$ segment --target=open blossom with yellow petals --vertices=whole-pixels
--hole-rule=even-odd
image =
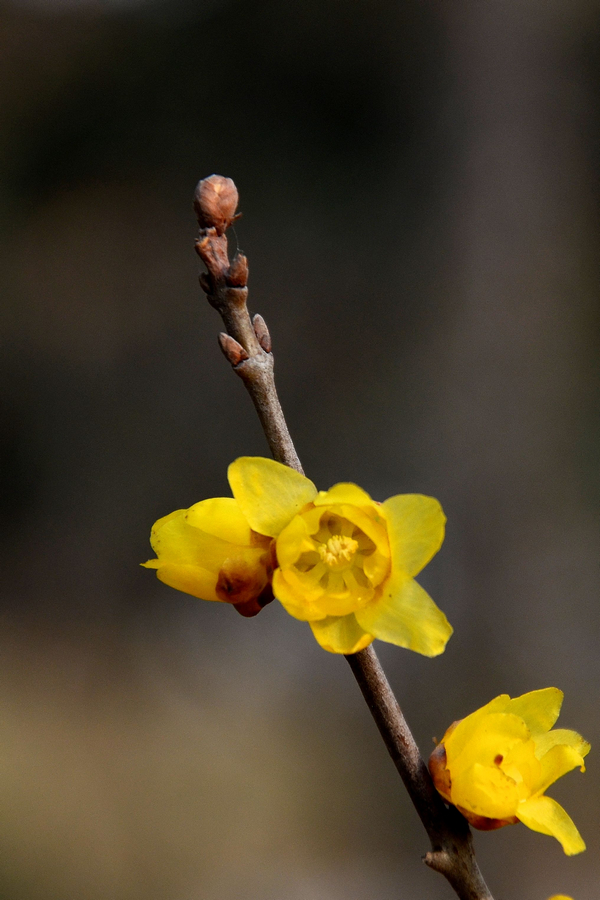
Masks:
[[[309,479],[287,466],[260,457],[242,457],[230,465],[228,475],[235,500],[229,500],[231,516],[241,517],[248,531],[240,545],[246,554],[253,548],[248,542],[247,533],[263,552],[272,539],[275,558],[272,583],[273,593],[291,615],[309,623],[319,644],[330,652],[347,654],[359,651],[378,638],[432,657],[442,653],[452,630],[446,618],[414,578],[438,550],[444,538],[445,515],[436,499],[416,494],[394,496],[380,505],[355,484],[343,483],[320,493]],[[175,552],[186,566],[191,555],[196,567],[205,568],[202,555],[212,542],[205,540],[196,548],[193,535],[177,526],[167,541],[159,542],[169,518],[156,523],[153,547],[160,558],[147,564],[158,569],[158,576],[173,586],[202,597],[203,584],[195,580],[190,591],[178,574],[172,578],[170,566]],[[266,573],[265,562],[257,552],[254,561],[248,558],[248,573]],[[227,540],[227,512],[224,507],[219,520],[223,527],[217,536]],[[210,587],[215,577],[220,557],[213,552]],[[205,517],[199,527],[204,535],[208,530]],[[224,599],[214,595],[214,584],[209,599]]]
[[[546,688],[512,699],[506,694],[497,697],[485,706],[451,726],[430,758],[429,767],[436,787],[445,799],[456,806],[474,827],[489,830],[520,821],[531,829],[557,838],[568,856],[584,851],[585,845],[575,825],[562,807],[545,794],[546,789],[560,777],[578,766],[585,772],[584,759],[591,747],[577,732],[565,729],[551,729],[558,717],[564,694],[556,688]]]

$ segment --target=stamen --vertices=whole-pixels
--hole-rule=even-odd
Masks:
[[[330,567],[338,567],[343,566],[350,562],[359,546],[357,541],[350,537],[337,534],[328,539],[327,544],[319,544],[318,551],[322,560]]]

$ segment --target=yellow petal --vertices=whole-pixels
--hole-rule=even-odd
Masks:
[[[319,621],[310,621],[310,625],[317,642],[327,651],[340,654],[353,654],[363,649],[373,641],[373,636],[360,627],[354,615],[350,614],[342,617],[328,617]]]
[[[282,530],[277,539],[276,549],[278,564],[284,569],[294,565],[302,554],[315,550],[315,544],[310,535],[305,516],[295,516],[287,526]]]
[[[513,744],[506,754],[500,765],[503,772],[516,781],[519,787],[519,799],[523,800],[535,793],[542,779],[542,766],[535,754],[535,743],[530,739]],[[518,722],[522,722],[526,729],[527,727],[519,716],[515,716]]]
[[[417,494],[396,495],[384,502],[382,508],[387,521],[393,562],[410,576],[416,575],[431,559],[439,549],[444,539],[446,517],[438,501],[431,497]]]
[[[535,747],[530,738],[527,727],[521,718],[501,712],[489,712],[479,716],[477,712],[460,722],[445,743],[447,764],[453,783],[476,763],[492,768],[501,766],[503,774],[514,779],[513,773],[505,767],[504,762],[511,766],[510,754],[518,747],[525,748],[525,761],[534,765],[539,774],[539,763],[535,756]],[[491,813],[482,813],[493,818],[498,817]],[[520,794],[516,799],[523,799]],[[518,780],[523,780],[519,774]]]
[[[321,619],[327,616],[345,616],[355,611],[358,605],[367,603],[373,593],[372,588],[360,586],[349,577],[349,573],[327,573],[327,566],[318,563],[312,571],[303,573],[293,568],[275,570],[281,573],[286,583],[293,592],[296,598],[302,597],[306,608],[303,614],[297,617],[307,620]],[[323,587],[319,580],[319,573],[323,574],[327,580],[327,588]],[[288,608],[287,604],[282,600],[283,605]],[[278,578],[277,585],[281,583]],[[349,589],[348,584],[353,585]]]
[[[558,718],[563,700],[563,692],[556,688],[551,687],[530,692],[510,700],[506,711],[521,717],[526,723],[533,735],[547,731],[552,727]]]
[[[277,571],[281,572],[285,580],[298,596],[303,598],[309,608],[324,595],[324,587],[318,582],[326,570],[326,566],[322,563],[318,563],[313,569],[307,572],[301,572],[294,568],[284,569],[278,569]],[[323,612],[320,618],[327,613]]]
[[[330,507],[331,512],[347,519],[363,531],[376,546],[380,553],[387,557],[390,555],[390,548],[386,521],[378,512],[375,506],[369,512],[355,505],[345,504],[337,504]]]
[[[520,801],[529,797],[537,790],[536,786],[540,783],[542,776],[542,766],[535,754],[535,745],[533,739],[529,738],[515,742],[506,752],[499,751],[503,758],[498,763],[503,772],[513,779],[517,783]],[[529,733],[526,725],[520,717],[505,713],[501,717],[514,719],[522,724],[523,728]]]
[[[351,483],[340,483],[335,485],[327,491],[320,491],[314,499],[315,506],[322,506],[343,503],[358,506],[375,506],[374,502],[367,492],[356,485]]]
[[[390,571],[390,559],[376,549],[369,555],[364,558],[363,570],[366,576],[372,584],[377,586],[382,583]]]
[[[151,537],[151,544],[159,559],[174,564],[198,566],[204,569],[217,572],[225,558],[235,553],[238,549],[235,545],[191,526],[186,519],[186,510],[177,513],[159,520],[160,524],[153,527]]]
[[[485,766],[476,762],[457,776],[451,769],[451,795],[453,803],[479,815],[490,818],[503,819],[513,816],[519,801],[518,785],[497,766]]]
[[[534,736],[536,748],[536,754],[540,760],[552,747],[562,744],[572,748],[583,758],[589,753],[591,746],[583,737],[573,730],[565,729],[555,729],[546,733]]]
[[[179,509],[172,512],[163,517],[159,518],[153,525],[151,531],[151,535],[157,533],[164,524],[170,520],[176,518],[182,518],[188,510],[183,509]]]
[[[485,765],[493,765],[495,759],[499,754],[505,757],[516,744],[529,742],[530,736],[528,728],[520,717],[501,712],[487,711],[484,716],[479,716],[475,713],[463,720],[458,724],[449,741],[450,749],[446,748],[452,762],[464,754],[469,756],[472,762],[476,760]],[[533,742],[530,749],[531,754],[535,759]]]
[[[448,763],[457,759],[468,746],[470,742],[480,729],[483,721],[489,715],[503,712],[510,700],[509,695],[503,694],[495,698],[487,704],[469,715],[449,728],[443,739],[446,748]]]
[[[584,771],[583,757],[576,749],[562,744],[558,744],[549,749],[540,759],[540,774],[533,788],[533,793],[542,793],[559,778],[575,768],[579,767]]]
[[[251,542],[251,529],[236,500],[232,498],[210,498],[195,504],[188,510],[185,517],[188,524],[218,538],[235,544],[249,546]]]
[[[566,895],[560,895],[554,895],[551,897],[547,899],[549,900],[572,900],[574,899]]]
[[[361,627],[377,638],[431,657],[442,653],[453,630],[445,616],[421,586],[401,573],[392,571],[390,578],[384,583],[381,597],[375,600],[364,609],[356,612],[356,618]]]
[[[220,599],[216,594],[215,589],[217,581],[217,574],[197,566],[166,563],[157,569],[157,576],[160,581],[174,588],[203,600],[216,601]]]
[[[536,796],[519,804],[515,813],[521,822],[534,831],[553,836],[561,843],[566,855],[575,855],[585,850],[585,844],[572,820],[561,806],[551,798],[546,796]]]
[[[289,614],[302,621],[308,621],[325,618],[324,613],[317,609],[314,603],[307,599],[305,593],[301,591],[294,585],[289,582],[284,572],[278,567],[273,574],[273,591],[274,595],[281,603]]]
[[[291,468],[269,459],[258,457],[240,457],[229,466],[228,477],[231,488],[243,514],[253,530],[275,538],[290,521],[304,506],[315,498],[317,490],[311,481]]]

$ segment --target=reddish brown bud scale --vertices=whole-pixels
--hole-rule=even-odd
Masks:
[[[234,604],[235,610],[241,615],[248,618],[256,616],[264,607],[274,600],[274,596],[272,590],[271,585],[268,583],[259,596],[244,602]]]
[[[226,279],[228,285],[238,287],[246,287],[248,279],[248,263],[247,258],[244,254],[237,252],[232,261]]]
[[[431,754],[428,764],[429,770],[436,788],[445,800],[451,803],[451,783],[450,774],[446,766],[446,753],[444,743],[439,743]]]
[[[475,814],[459,806],[456,807],[467,820],[471,826],[479,830],[488,831],[495,830],[510,824],[517,824],[519,821],[517,817],[509,817],[505,819],[494,819]]]
[[[272,588],[272,584],[270,581],[265,587],[257,599],[258,604],[260,605],[261,609],[275,600]]]
[[[261,612],[262,608],[257,598],[253,598],[249,600],[241,603],[233,604],[235,610],[244,617],[248,618],[256,616],[257,614]]]
[[[253,326],[258,340],[262,348],[266,353],[271,352],[272,346],[270,334],[264,318],[260,314],[256,314],[252,320]]]
[[[197,241],[195,245],[196,251],[208,269],[210,277],[218,281],[224,281],[229,270],[229,261],[227,253],[227,241],[226,237],[219,237],[215,227],[205,231],[203,237]]]
[[[239,197],[237,189],[232,179],[214,174],[199,182],[195,190],[194,199],[194,207],[200,228],[205,229],[214,227],[219,235],[223,235],[235,217]]]
[[[261,594],[265,586],[265,578],[260,576],[245,560],[232,557],[225,560],[219,572],[216,588],[216,593],[220,600],[236,605],[255,602],[257,597]]]
[[[219,344],[223,353],[231,364],[235,366],[249,358],[248,354],[245,350],[236,340],[226,333],[223,332],[218,335]]]

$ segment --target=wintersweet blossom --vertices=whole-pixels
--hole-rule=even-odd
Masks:
[[[204,600],[230,602],[244,616],[256,615],[266,603],[273,599],[270,589],[272,566],[270,549],[271,539],[253,532],[235,500],[231,498],[212,498],[197,503],[188,509],[175,511],[157,521],[151,531],[151,545],[158,557],[141,564],[147,568],[156,569],[158,578],[170,586]]]
[[[229,515],[245,523],[244,541],[239,541],[250,580],[260,581],[268,576],[268,559],[260,556],[272,542],[273,593],[291,615],[309,623],[319,644],[329,652],[349,654],[359,651],[378,638],[429,656],[440,655],[453,631],[446,618],[414,578],[440,548],[444,535],[445,516],[437,500],[419,494],[397,495],[380,504],[354,484],[342,483],[320,493],[309,479],[285,465],[260,457],[241,457],[229,466],[228,479],[235,499],[219,509],[220,532],[209,532],[227,540]],[[170,517],[156,522],[152,545],[160,559],[147,562],[167,584],[201,597],[207,583],[207,599],[222,599],[213,584],[226,557],[215,552],[212,541],[207,539],[210,515],[190,522],[189,514],[203,504],[196,504],[188,513],[186,524],[197,526],[202,537],[197,544],[193,533],[177,525],[165,540]],[[190,583],[180,573],[193,557],[193,569],[210,570],[210,578],[201,582],[194,573]],[[203,560],[205,552],[212,554],[210,569]],[[203,503],[225,503],[223,499]]]
[[[585,772],[584,759],[591,747],[577,732],[565,729],[550,730],[558,718],[564,694],[555,687],[530,692],[513,699],[504,693],[472,714],[450,726],[430,759],[429,766],[436,787],[445,799],[457,807],[474,827],[489,830],[520,821],[531,829],[557,838],[568,856],[584,851],[585,845],[575,825],[562,807],[544,793],[553,782],[576,767]]]

